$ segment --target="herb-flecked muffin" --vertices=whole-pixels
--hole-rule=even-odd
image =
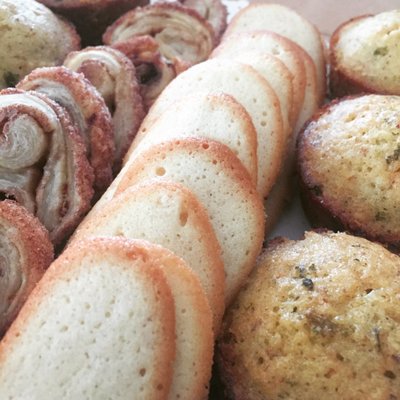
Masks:
[[[375,15],[361,16],[350,20],[340,25],[332,35],[330,43],[330,85],[332,96],[339,97],[345,95],[359,93],[375,93],[400,95],[400,8]]]
[[[68,53],[80,49],[80,39],[73,26],[59,18],[43,5],[33,0],[0,0],[0,88],[13,87],[23,77],[37,67],[60,65]]]
[[[230,399],[241,400],[276,400],[280,399],[301,400],[395,400],[400,398],[400,258],[378,244],[343,233],[326,232],[322,233],[308,232],[303,240],[274,239],[261,255],[251,276],[226,314],[218,347],[218,358],[219,368]]]
[[[384,243],[398,250],[400,246],[400,205],[398,201],[400,194],[400,96],[368,95],[334,101],[323,108],[313,117],[299,137],[298,146],[298,166],[303,199],[303,205],[314,227],[324,226],[336,230],[347,230],[355,234]]]

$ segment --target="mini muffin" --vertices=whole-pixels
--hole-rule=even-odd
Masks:
[[[143,6],[148,4],[150,0],[37,0],[50,8],[55,12],[62,15],[69,20],[73,22],[82,38],[83,44],[86,45],[101,44],[101,36],[104,32],[106,28],[120,16],[124,13],[138,6]]]
[[[78,50],[80,46],[80,39],[73,26],[60,19],[44,6],[33,0],[1,0],[0,7],[0,88],[12,87],[24,76],[37,67],[58,65],[62,63],[67,54],[74,50]]]
[[[399,398],[400,384],[400,258],[377,244],[343,233],[322,233],[308,232],[301,241],[275,240],[266,248],[250,278],[225,316],[223,330],[218,347],[218,358],[219,366],[230,399],[263,400],[289,399],[294,400],[345,399],[394,400]]]
[[[362,16],[346,22],[337,28],[331,38],[330,47],[330,60],[331,64],[330,83],[332,95],[336,97],[362,92],[400,95],[400,9],[381,13],[374,16]]]
[[[345,229],[359,235],[391,245],[398,250],[400,246],[400,216],[398,199],[400,195],[400,96],[367,95],[332,102],[319,111],[308,124],[300,135],[298,143],[298,166],[303,195],[303,204],[314,226],[326,226],[333,229]]]

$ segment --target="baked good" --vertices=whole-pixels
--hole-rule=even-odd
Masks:
[[[215,42],[214,31],[207,21],[196,12],[189,8],[181,6],[175,3],[157,3],[149,6],[132,10],[125,14],[107,29],[103,37],[104,43],[110,45],[122,42],[130,38],[137,36],[144,36],[148,35],[154,38],[159,45],[161,53],[170,61],[193,64],[200,62],[206,59],[212,48]]]
[[[84,46],[101,44],[101,37],[107,27],[124,13],[136,7],[147,5],[150,0],[37,0],[44,4],[56,13],[61,15],[72,22],[77,29],[81,37]]]
[[[123,158],[137,132],[141,122],[144,117],[144,108],[133,64],[124,54],[108,46],[98,46],[96,47],[88,47],[80,51],[70,53],[64,61],[64,66],[74,71],[82,73],[96,88],[101,94],[111,113],[114,131],[115,150],[114,173],[120,169]]]
[[[246,168],[255,185],[257,181],[257,134],[251,118],[243,106],[231,96],[224,93],[209,93],[200,91],[193,95],[186,96],[171,105],[154,121],[150,121],[150,125],[143,123],[130,148],[126,158],[133,157],[144,149],[154,144],[174,138],[178,138],[190,136],[201,137],[217,140],[226,145],[235,153]]]
[[[120,238],[106,238],[82,242],[66,251],[52,264],[27,301],[0,345],[0,397],[4,399],[19,398],[42,400],[58,398],[91,399],[119,398],[123,399],[142,398],[167,399],[173,378],[175,351],[175,323],[174,300],[170,286],[156,256],[152,256],[151,248],[142,246]]]
[[[234,61],[222,59],[212,59],[194,66],[180,75],[165,89],[144,120],[142,124],[149,124],[176,101],[187,95],[200,91],[206,91],[211,94],[221,92],[230,95],[244,107],[249,114],[256,129],[257,135],[257,151],[258,173],[257,189],[262,196],[266,196],[275,180],[281,163],[284,143],[283,127],[279,100],[270,85],[250,66]]]
[[[281,166],[276,175],[273,185],[267,193],[265,205],[269,221],[266,234],[275,225],[287,204],[291,201],[293,193],[293,176],[295,157],[295,146],[298,133],[307,119],[311,117],[318,107],[319,99],[314,63],[307,53],[301,48],[290,40],[278,34],[268,31],[251,31],[247,17],[242,22],[238,21],[238,30],[244,29],[244,32],[236,33],[235,29],[228,30],[221,44],[212,52],[212,57],[239,60],[249,64],[265,77],[279,96],[280,103],[286,122],[286,131]],[[290,89],[285,89],[285,84],[281,82],[286,81],[286,88],[290,83],[292,88],[290,99]],[[250,5],[249,11],[253,12]],[[248,27],[249,32],[245,32]]]
[[[171,3],[164,2],[133,10],[123,15],[108,28],[103,36],[104,43],[117,48],[128,56],[136,66],[142,86],[142,93],[145,103],[149,107],[168,83],[179,73],[190,66],[206,59],[215,45],[215,36],[214,31],[210,24],[194,10],[183,6],[179,2]]]
[[[119,43],[112,45],[113,48],[118,50],[127,56],[135,66],[137,78],[140,85],[141,94],[146,111],[149,109],[162,91],[177,74],[173,64],[166,59],[160,51],[159,46],[155,39],[148,35],[129,38]]]
[[[253,266],[255,259],[260,251],[263,239],[264,227],[264,217],[262,201],[246,170],[231,150],[224,145],[211,140],[194,138],[185,138],[157,144],[147,149],[125,165],[121,172],[122,177],[117,188],[116,193],[122,192],[133,185],[150,179],[157,178],[178,182],[190,189],[203,205],[207,211],[219,243],[224,264],[226,278],[225,285],[225,292],[226,304],[230,302]]]
[[[59,18],[44,6],[33,0],[1,0],[0,19],[2,23],[2,28],[0,36],[0,89],[15,86],[18,81],[32,70],[38,67],[60,65],[67,54],[74,50],[78,50],[80,46],[80,39],[72,25]]]
[[[284,239],[272,241],[261,256],[253,273],[224,318],[223,333],[219,341],[217,353],[220,372],[226,384],[229,399],[300,399],[304,400],[329,399],[396,399],[400,391],[400,364],[398,358],[400,350],[399,308],[400,304],[399,289],[400,259],[377,244],[343,233],[322,233],[308,232],[303,240],[295,241]]]
[[[179,0],[184,6],[195,9],[198,13],[210,23],[214,30],[217,41],[220,39],[226,28],[227,24],[227,9],[224,3],[220,0]]]
[[[184,261],[160,246],[146,245],[145,247],[163,271],[172,293],[174,301],[175,313],[175,341],[176,353],[173,368],[173,378],[167,399],[207,399],[213,359],[214,338],[212,326],[212,313],[204,291],[197,276],[187,265]]]
[[[112,179],[112,167],[114,160],[114,137],[111,116],[103,99],[98,92],[83,75],[74,72],[64,67],[39,68],[33,71],[17,84],[18,89],[41,92],[65,108],[73,122],[77,126],[86,146],[88,158],[93,169],[95,177],[94,186],[97,196],[107,188]]]
[[[259,52],[261,54],[271,54],[279,58],[287,67],[293,75],[293,98],[295,110],[295,121],[293,128],[296,134],[301,129],[304,123],[315,111],[318,107],[320,100],[318,92],[316,70],[314,63],[311,58],[305,50],[292,41],[274,32],[261,30],[252,32],[234,33],[229,34],[212,53],[214,57],[218,57],[222,56],[228,58],[231,56],[235,57],[236,53],[251,51]]]
[[[0,92],[1,127],[0,154],[0,190],[3,197],[15,200],[35,215],[47,229],[54,244],[59,245],[69,236],[90,208],[93,192],[93,172],[87,159],[83,141],[75,126],[60,106],[46,97],[36,92],[25,92],[15,89],[6,89]]]
[[[12,201],[6,200],[0,202],[0,256],[2,261],[0,271],[0,338],[2,337],[11,323],[15,318],[28,296],[53,260],[53,248],[47,231],[39,221],[23,207]]]
[[[349,20],[338,27],[331,37],[330,44],[330,85],[331,93],[334,97],[338,97],[349,94],[362,93],[374,93],[400,95],[399,64],[400,51],[398,46],[400,35],[400,10],[392,10],[375,15],[362,16]]]
[[[314,62],[316,70],[318,93],[318,103],[321,104],[326,96],[326,76],[325,47],[320,33],[316,27],[294,10],[281,4],[274,4],[263,2],[255,2],[241,10],[236,14],[230,23],[225,35],[226,38],[233,33],[254,32],[260,30],[266,30],[274,32],[291,40],[304,49]]]
[[[326,226],[336,229],[343,229],[398,247],[400,243],[399,217],[397,200],[399,193],[399,129],[400,123],[398,111],[400,104],[400,98],[396,96],[366,95],[332,102],[319,111],[301,133],[298,144],[298,165],[305,209],[316,226]]]
[[[253,68],[267,81],[277,96],[279,101],[283,127],[283,132],[286,141],[292,133],[292,126],[295,121],[293,98],[293,76],[289,70],[281,60],[273,55],[252,50],[248,51],[238,52],[234,54],[225,54],[227,59],[232,59],[241,63],[250,65]],[[224,58],[224,52],[219,53],[215,52],[213,57],[218,58]]]
[[[150,181],[130,188],[116,196],[78,227],[70,243],[72,245],[87,237],[102,236],[115,236],[133,239],[144,239],[167,248],[186,261],[187,265],[196,273],[202,284],[214,316],[214,330],[217,335],[224,310],[224,294],[225,280],[224,267],[221,257],[219,245],[207,213],[203,206],[199,201],[187,188],[180,184],[164,181]]]

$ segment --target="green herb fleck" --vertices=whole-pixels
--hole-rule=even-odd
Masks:
[[[309,291],[310,289],[310,291],[314,289],[314,284],[312,280],[308,278],[304,278],[302,282],[303,286],[305,286]]]
[[[373,55],[376,56],[384,56],[388,54],[388,49],[385,45],[384,47],[379,47],[375,49]]]
[[[387,216],[385,212],[379,211],[375,214],[375,220],[378,221],[385,221],[387,218]]]
[[[396,377],[396,375],[392,372],[394,371],[387,370],[384,372],[384,376],[390,379],[395,379]]]
[[[390,155],[386,157],[386,163],[389,165],[391,162],[399,160],[400,156],[400,144],[397,144],[397,146],[393,153],[393,154]]]
[[[331,336],[335,334],[338,330],[338,325],[332,322],[330,318],[326,316],[320,315],[312,311],[306,314],[307,321],[311,325],[311,329],[313,333],[322,335],[323,336]]]
[[[295,266],[295,269],[297,273],[297,277],[300,278],[305,278],[306,276],[306,272],[304,267],[302,266]]]
[[[311,192],[316,196],[321,196],[323,192],[322,193],[322,188],[320,186],[316,185],[311,188],[310,189]]]
[[[11,72],[10,71],[6,71],[3,75],[3,78],[8,88],[9,87],[15,87],[19,80],[19,75]]]
[[[380,329],[378,327],[374,327],[373,330],[374,338],[375,336],[376,345],[378,352],[381,352],[382,349],[380,335]]]

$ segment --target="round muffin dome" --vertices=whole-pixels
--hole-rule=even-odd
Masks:
[[[263,400],[291,399],[296,400],[316,400],[369,399],[380,400],[397,399],[400,391],[400,258],[377,244],[343,233],[322,233],[308,232],[304,240],[294,241],[283,239],[271,242],[260,258],[250,278],[226,314],[217,354],[220,370],[230,399]]]
[[[330,84],[332,93],[336,96],[363,92],[400,95],[400,9],[381,13],[374,16],[364,16],[353,19],[339,26],[332,36],[330,46],[331,70]]]
[[[400,248],[400,204],[398,200],[400,196],[400,96],[368,95],[354,98],[346,98],[329,104],[313,117],[299,137],[298,148],[298,163],[303,195],[303,204],[314,226],[324,226],[332,229],[347,230],[359,235]]]
[[[0,88],[13,86],[24,76],[37,67],[60,65],[68,53],[80,48],[80,40],[75,30],[72,26],[60,19],[44,6],[33,0],[1,0],[0,5]]]

